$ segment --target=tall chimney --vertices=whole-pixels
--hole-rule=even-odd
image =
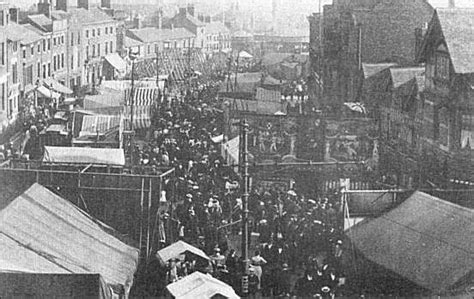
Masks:
[[[102,8],[106,8],[111,9],[111,0],[101,0],[101,6]]]
[[[69,8],[74,6],[72,2],[72,0],[56,0],[56,10],[59,10],[68,11]],[[44,0],[46,1],[48,0]]]
[[[160,8],[158,12],[158,28],[161,29],[162,29],[163,19],[163,10]]]
[[[455,0],[449,0],[449,8],[455,8],[456,7],[455,2]]]
[[[89,0],[77,0],[77,5],[79,8],[83,8],[87,10],[89,10]]]

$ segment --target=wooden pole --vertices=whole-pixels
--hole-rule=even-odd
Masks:
[[[148,261],[148,259],[150,255],[150,229],[151,215],[152,195],[152,180],[150,177],[149,182],[149,187],[148,200],[147,219],[147,246],[146,251],[147,255],[146,258]]]
[[[144,205],[143,207],[144,199],[144,180],[142,177],[141,183],[141,187],[140,204],[140,228],[139,239],[140,249],[140,253],[142,253],[143,235],[143,217]]]

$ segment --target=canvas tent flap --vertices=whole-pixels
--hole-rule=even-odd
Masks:
[[[448,291],[466,276],[474,270],[474,253],[472,244],[474,244],[474,210],[462,207],[442,200],[422,192],[416,192],[396,208],[378,218],[357,224],[346,233],[357,250],[367,259],[411,281],[420,286],[437,293]]]
[[[104,164],[118,166],[125,166],[125,155],[123,149],[101,148],[91,148],[69,147],[61,147],[45,146],[43,162],[64,163],[75,164],[73,163],[88,164]]]
[[[119,53],[112,53],[105,56],[105,60],[113,67],[117,70],[121,72],[125,72],[127,65],[125,61],[117,54]]]
[[[157,252],[157,257],[164,263],[170,260],[170,259],[177,258],[182,254],[189,252],[200,257],[204,259],[209,260],[209,257],[201,250],[197,248],[182,241],[178,241],[162,249]]]
[[[230,286],[209,275],[198,272],[195,272],[167,286],[168,290],[173,297],[178,299],[212,298],[215,296],[233,299],[234,298],[240,298]]]
[[[43,86],[39,86],[37,89],[37,92],[42,96],[46,98],[50,98],[57,99],[60,97],[60,94],[53,91]]]
[[[138,265],[138,249],[128,246],[113,236],[104,231],[100,225],[77,207],[38,184],[34,184],[0,212],[0,228],[2,247],[7,243],[4,236],[20,245],[27,254],[22,254],[25,261],[6,259],[13,266],[18,263],[16,271],[27,272],[53,273],[100,274],[108,286],[122,286],[127,293],[133,282],[133,277]],[[9,245],[10,250],[15,249]]]

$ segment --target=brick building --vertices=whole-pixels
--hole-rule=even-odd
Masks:
[[[3,131],[4,127],[8,126],[10,119],[8,114],[10,110],[8,100],[8,88],[7,84],[8,78],[8,71],[7,67],[8,63],[7,58],[7,30],[9,9],[8,4],[4,3],[0,3],[0,123],[0,130]]]
[[[345,102],[354,101],[360,97],[362,63],[368,63],[395,62],[400,65],[411,65],[415,63],[416,44],[421,40],[420,29],[424,28],[432,16],[433,8],[426,0],[400,1],[379,0],[335,0],[332,5],[324,5],[323,16],[323,50],[323,67],[322,74],[324,85],[324,105],[332,105],[337,106]],[[310,22],[319,22],[318,18],[310,18]],[[320,46],[312,44],[309,48],[317,48]],[[316,23],[309,28],[317,28]],[[313,43],[319,41],[313,38]]]

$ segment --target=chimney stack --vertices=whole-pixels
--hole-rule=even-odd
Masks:
[[[138,14],[136,17],[135,15],[134,22],[134,28],[137,29],[142,29],[143,27],[142,19]]]
[[[89,10],[89,0],[77,0],[77,5],[79,8],[83,8],[87,10]]]
[[[111,9],[111,0],[101,0],[101,6],[102,8],[106,8]]]
[[[56,10],[62,10],[67,12],[69,8],[73,7],[74,6],[72,0],[56,0]],[[47,1],[49,0],[44,0]]]
[[[9,8],[10,21],[13,23],[17,23],[18,25],[19,19],[19,8]]]
[[[188,5],[187,10],[188,13],[192,16],[196,15],[195,14],[195,9],[194,5],[190,5],[192,4]]]
[[[455,0],[449,0],[449,8],[455,8],[456,7],[455,2]]]
[[[45,15],[46,17],[50,18],[51,14],[51,3],[49,3],[49,0],[43,0],[42,2],[38,3],[38,13],[41,14]],[[10,10],[11,12],[11,9]]]
[[[186,16],[187,12],[187,8],[185,7],[180,7],[179,10],[179,15]]]

